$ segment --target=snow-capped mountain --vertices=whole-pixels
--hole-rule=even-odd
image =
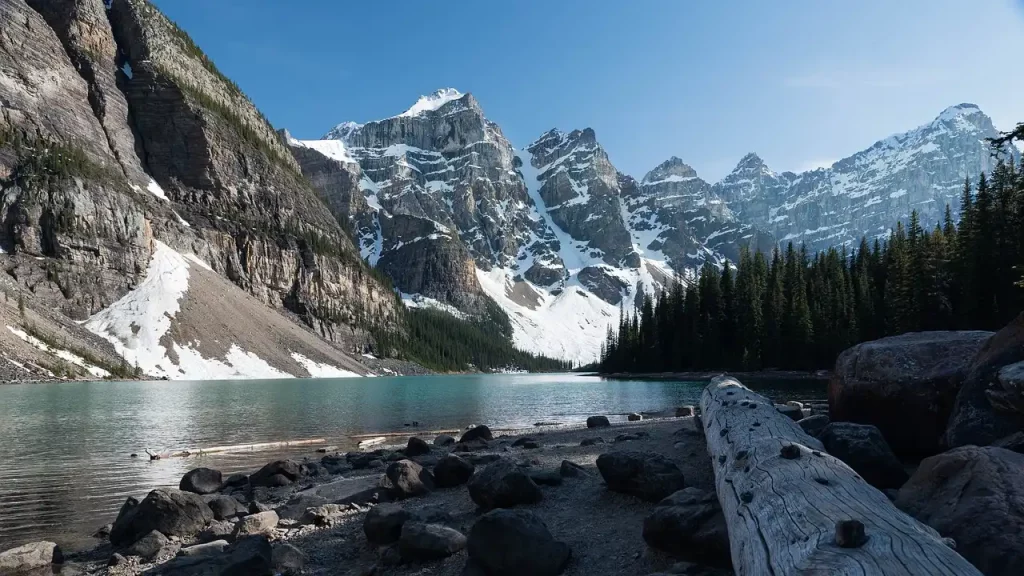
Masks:
[[[713,192],[725,201],[738,218],[771,232],[781,241],[804,242],[811,251],[858,242],[862,235],[871,238],[887,234],[896,221],[908,219],[912,210],[917,209],[923,224],[930,225],[940,221],[947,202],[958,217],[960,195],[965,177],[975,180],[981,172],[989,172],[997,161],[986,139],[999,134],[991,120],[974,104],[962,104],[945,109],[929,124],[876,142],[869,148],[837,162],[830,167],[797,174],[773,172],[756,154],[747,154],[727,177],[713,187]]]

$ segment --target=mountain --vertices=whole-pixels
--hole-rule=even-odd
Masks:
[[[941,221],[946,204],[950,204],[955,218],[959,216],[960,198],[965,176],[975,180],[981,172],[989,172],[997,161],[986,139],[999,135],[991,120],[975,104],[961,104],[944,109],[931,123],[879,141],[869,148],[836,162],[830,167],[797,174],[773,172],[755,153],[746,155],[731,173],[713,187],[714,194],[723,199],[738,218],[770,232],[783,242],[805,243],[811,251],[845,244],[855,244],[863,236],[870,238],[886,235],[897,220],[907,221],[912,210],[918,210],[922,224],[930,226]]]

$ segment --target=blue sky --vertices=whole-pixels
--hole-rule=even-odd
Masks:
[[[448,85],[473,94],[516,147],[526,146],[546,130],[593,127],[617,168],[638,177],[671,155],[679,156],[712,182],[725,175],[746,152],[756,151],[776,170],[797,170],[827,163],[869,146],[876,140],[930,121],[945,107],[966,101],[978,104],[1003,130],[1024,119],[1024,5],[1006,0],[862,0],[847,3],[809,0],[719,2],[676,0],[547,0],[422,2],[410,0],[337,1],[333,0],[154,0],[157,5],[188,32],[226,74],[237,82],[277,127],[286,127],[298,138],[316,138],[341,121],[363,122],[402,113],[421,95]]]

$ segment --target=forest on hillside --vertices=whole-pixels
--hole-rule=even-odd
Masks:
[[[676,282],[655,297],[646,297],[636,311],[622,311],[617,329],[610,329],[601,351],[600,369],[602,373],[706,370],[829,369],[840,352],[854,344],[887,336],[923,330],[997,330],[1021,312],[1024,296],[1020,278],[1024,272],[1024,159],[1019,166],[1001,160],[992,173],[964,183],[958,224],[947,204],[943,222],[920,223],[915,210],[907,223],[898,222],[887,238],[863,239],[855,250],[833,248],[813,255],[791,244],[768,255],[744,250],[738,263],[718,268],[706,262],[694,283]]]

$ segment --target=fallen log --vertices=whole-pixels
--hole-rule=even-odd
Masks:
[[[793,420],[779,412],[768,399],[750,390],[731,377],[718,376],[703,391],[700,402],[707,445],[714,469],[716,489],[727,523],[733,564],[736,574],[754,576],[804,574],[873,576],[878,575],[979,575],[979,571],[945,544],[937,532],[898,510],[883,493],[866,483],[848,466],[825,452],[821,442],[805,433]]]

